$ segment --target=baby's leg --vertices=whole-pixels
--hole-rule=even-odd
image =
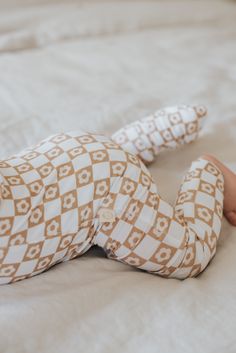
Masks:
[[[189,277],[194,277],[204,270],[216,252],[216,245],[221,229],[224,183],[223,175],[220,170],[211,162],[205,159],[201,158],[193,163],[182,184],[180,189],[175,207],[173,207],[166,202],[156,193],[156,202],[152,196],[147,198],[146,204],[143,208],[148,213],[149,203],[155,201],[154,212],[151,207],[149,212],[153,212],[152,221],[147,232],[143,232],[137,228],[145,219],[138,219],[133,225],[133,229],[115,253],[113,257],[120,261],[161,276],[182,279]],[[124,216],[123,221],[130,220],[128,210]],[[155,192],[156,190],[153,183],[151,189]]]
[[[153,114],[137,121],[122,128],[112,135],[112,139],[125,150],[138,156],[147,164],[153,161],[160,151],[164,149],[175,148],[180,145],[194,141],[197,137],[198,133],[202,126],[203,119],[207,112],[205,108],[201,106],[194,107],[188,106],[177,106],[157,111]]]

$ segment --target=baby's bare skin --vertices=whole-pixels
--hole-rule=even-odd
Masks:
[[[232,225],[236,226],[236,174],[234,173],[216,158],[210,154],[206,154],[201,157],[212,162],[220,169],[223,174],[224,178],[224,214],[226,218]]]

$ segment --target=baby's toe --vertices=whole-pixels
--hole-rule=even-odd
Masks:
[[[225,214],[224,214],[226,218],[229,222],[230,223],[234,226],[236,226],[236,211],[227,211],[229,212],[225,212]]]

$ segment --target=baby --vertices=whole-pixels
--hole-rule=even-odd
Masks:
[[[0,209],[0,284],[10,283],[39,274],[58,263],[72,259],[83,254],[95,244],[103,248],[108,257],[136,267],[153,274],[157,274],[165,277],[182,279],[196,276],[204,270],[216,252],[216,247],[220,232],[223,209],[226,217],[232,224],[236,226],[235,195],[236,176],[213,156],[205,155],[193,162],[181,185],[174,208],[162,199],[146,166],[163,150],[194,141],[197,137],[206,113],[205,107],[178,106],[161,110],[121,129],[110,138],[104,136],[75,131],[51,136],[35,146],[0,162],[0,188],[1,192]]]

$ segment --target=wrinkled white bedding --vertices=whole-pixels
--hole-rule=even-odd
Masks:
[[[0,0],[0,157],[4,157],[55,132],[79,128],[95,132],[110,133],[122,125],[166,105],[182,103],[202,103],[209,107],[209,118],[199,141],[182,149],[161,155],[151,169],[163,196],[173,203],[183,174],[193,159],[205,152],[214,153],[236,171],[236,106],[235,93],[236,71],[236,3],[232,1],[194,1],[190,0],[146,1],[114,1]],[[58,265],[40,276],[0,288],[0,353],[38,353],[117,352],[234,353],[236,349],[236,231],[224,221],[222,233],[216,256],[203,274],[197,278],[183,281],[162,279],[108,259],[100,249],[94,248],[87,254],[70,262]]]

